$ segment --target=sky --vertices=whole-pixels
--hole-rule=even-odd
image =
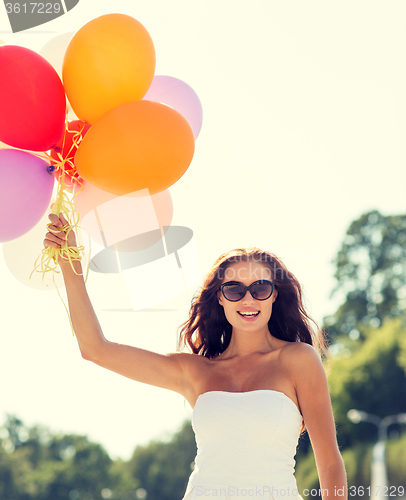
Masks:
[[[367,0],[334,2],[290,0],[286,2],[227,0],[118,0],[112,1],[82,0],[68,14],[43,25],[13,35],[4,8],[0,5],[0,40],[38,51],[55,36],[80,29],[85,23],[101,15],[116,12],[133,16],[145,26],[153,40],[157,56],[156,75],[169,75],[183,80],[197,92],[203,108],[203,123],[192,163],[184,176],[169,189],[173,204],[172,225],[191,229],[197,252],[187,290],[166,301],[135,311],[123,275],[89,274],[87,289],[106,338],[163,353],[176,351],[178,327],[188,316],[190,301],[214,260],[223,252],[237,247],[256,246],[277,254],[302,283],[308,309],[319,323],[340,304],[329,296],[335,284],[332,261],[351,222],[374,208],[386,215],[405,214],[406,114],[406,4],[398,0],[389,3]],[[8,413],[18,415],[27,425],[42,424],[57,432],[85,434],[103,445],[112,457],[129,458],[135,447],[154,439],[168,439],[192,413],[188,403],[178,394],[125,379],[83,360],[71,331],[67,314],[57,292],[32,289],[15,278],[0,252],[0,420]],[[25,242],[16,240],[15,255],[31,270]],[[38,236],[38,255],[41,250],[43,236]]]

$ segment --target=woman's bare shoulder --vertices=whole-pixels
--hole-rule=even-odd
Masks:
[[[283,349],[285,352],[289,351],[289,353],[295,356],[296,355],[303,355],[301,354],[313,356],[315,353],[317,357],[319,355],[313,345],[303,342],[294,342],[284,341]]]
[[[314,369],[319,369],[322,365],[321,359],[315,347],[304,342],[287,342],[282,348],[280,352],[280,359],[281,363],[286,364],[292,371],[296,371]]]

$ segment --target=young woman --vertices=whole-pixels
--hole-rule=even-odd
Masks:
[[[59,259],[67,291],[72,323],[83,358],[134,380],[171,390],[182,394],[194,409],[192,422],[198,447],[194,470],[190,477],[185,498],[249,496],[276,500],[288,497],[301,500],[294,476],[294,457],[300,432],[307,428],[315,456],[323,499],[347,499],[347,488],[345,470],[338,447],[326,376],[319,354],[323,341],[320,333],[304,310],[299,282],[274,255],[255,249],[236,249],[219,257],[213,266],[191,307],[189,319],[181,327],[181,342],[189,346],[193,353],[179,352],[165,355],[109,341],[104,336],[88,296],[82,276],[75,274],[69,262]],[[51,225],[44,241],[44,247],[61,248],[67,240],[62,228],[70,223],[61,215],[49,214]],[[69,231],[67,246],[76,246],[74,231]],[[82,273],[80,262],[74,261],[76,273]]]

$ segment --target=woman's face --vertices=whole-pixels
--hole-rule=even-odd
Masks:
[[[236,302],[232,302],[226,299],[223,294],[219,291],[219,303],[224,309],[225,315],[230,324],[235,328],[246,330],[254,330],[266,328],[272,312],[272,306],[277,296],[277,292],[275,288],[272,294],[267,300],[257,300],[252,297],[251,293],[247,290],[244,297],[240,300]],[[232,281],[243,283],[246,287],[259,280],[267,280],[272,281],[271,271],[264,265],[258,262],[253,261],[233,263],[226,269],[224,278],[222,284]]]

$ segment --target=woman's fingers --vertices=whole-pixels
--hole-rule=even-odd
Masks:
[[[64,214],[60,213],[59,217],[55,214],[52,213],[47,216],[51,222],[48,226],[48,232],[45,236],[43,243],[45,248],[50,247],[60,249],[66,245],[69,247],[76,247],[76,241],[75,232],[71,228],[67,230],[62,229],[71,225],[67,219]]]
[[[61,225],[49,224],[48,227],[52,233],[53,232],[56,233],[60,235],[64,235],[65,234],[63,229],[63,225]]]
[[[48,229],[49,229],[49,233],[48,231],[45,236],[44,245],[45,247],[50,246],[54,248],[59,248],[63,245],[64,245],[66,241],[66,237],[64,233],[60,232],[52,232],[55,231],[59,231],[57,230],[59,229],[54,226],[50,225]]]
[[[48,231],[45,236],[45,239],[43,240],[43,244],[45,248],[50,247],[60,249],[62,245],[66,244],[66,234],[62,230],[62,228],[65,224],[65,222],[60,220],[56,214],[50,213],[48,217],[52,224],[48,224]]]
[[[46,248],[50,247],[59,249],[60,247],[61,249],[61,245],[53,241],[48,239],[44,239],[43,242],[44,247]]]
[[[67,225],[70,225],[69,221],[66,218],[61,212],[59,215],[59,217],[55,214],[52,213],[48,215],[49,220],[53,223],[53,225],[60,227]]]
[[[52,224],[58,227],[62,227],[63,225],[63,224],[60,220],[56,214],[51,213],[51,214],[48,215],[49,220],[53,223]]]
[[[66,241],[66,235],[61,229],[61,228],[54,225],[48,225],[49,233],[47,233],[46,238],[56,242],[62,244]]]
[[[61,212],[59,215],[59,219],[61,220],[63,225],[69,225],[69,222]]]

